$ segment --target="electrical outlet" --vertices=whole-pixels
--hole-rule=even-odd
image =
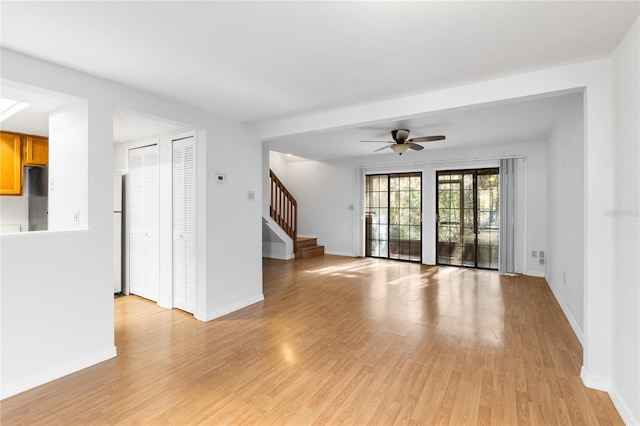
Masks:
[[[255,199],[255,195],[254,191],[248,191],[247,196],[247,197],[249,201],[253,201]]]
[[[566,284],[566,272],[563,272],[563,283]]]
[[[537,250],[536,252],[535,250],[531,252],[531,257],[533,258],[537,258]]]
[[[544,258],[540,258],[539,260],[539,264],[542,265],[546,264],[545,263],[545,259]]]
[[[545,254],[544,251],[539,251],[539,258],[543,259],[545,258]]]

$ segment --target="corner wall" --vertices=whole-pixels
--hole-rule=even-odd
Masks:
[[[583,103],[582,96],[573,96],[568,99],[547,143],[546,156],[547,171],[546,192],[547,199],[546,212],[547,267],[545,277],[555,295],[579,340],[583,342],[584,328],[584,222],[583,218],[584,194],[584,134]]]
[[[611,59],[612,79],[613,136],[613,164],[612,209],[605,213],[613,229],[612,284],[612,316],[612,340],[613,352],[611,396],[626,424],[640,424],[640,166],[640,39],[639,20],[634,24],[614,52]]]

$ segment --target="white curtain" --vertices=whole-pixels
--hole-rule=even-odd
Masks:
[[[516,242],[517,236],[518,210],[518,189],[519,177],[522,161],[516,158],[500,159],[499,171],[500,177],[500,222],[499,261],[499,271],[503,273],[514,273],[518,272],[517,257],[517,246]]]
[[[354,199],[356,200],[354,208],[354,246],[355,256],[364,257],[364,213],[365,175],[365,168],[355,168],[355,176],[356,182],[355,189],[356,193]]]

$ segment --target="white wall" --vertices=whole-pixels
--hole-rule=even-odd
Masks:
[[[22,232],[28,231],[28,196],[26,195],[27,189],[26,187],[27,183],[26,181],[23,195],[19,196],[0,196],[0,225],[4,226],[9,225],[19,225],[21,233]]]
[[[613,363],[611,395],[627,424],[640,424],[640,166],[640,39],[639,20],[631,28],[612,56],[613,154],[613,185],[612,189],[613,203],[611,211],[607,212],[608,219],[613,229],[612,302],[614,306],[612,328]]]
[[[66,105],[58,110],[51,113],[49,117],[49,171],[48,216],[48,229],[54,231],[76,229],[86,229],[88,225],[88,196],[87,189],[88,171],[87,167],[88,131],[88,115],[87,102],[83,100]]]
[[[112,237],[113,110],[124,109],[198,126],[198,228],[204,237],[198,254],[204,258],[202,270],[198,270],[198,318],[208,320],[263,299],[261,276],[261,147],[244,125],[100,79],[7,50],[2,50],[2,78],[75,96],[88,100],[87,192],[88,196],[87,229],[78,231],[13,234],[0,237],[0,252],[1,386],[3,398],[114,356]],[[215,186],[212,181],[214,172],[226,172],[229,178],[227,184]],[[254,190],[255,201],[247,201],[247,190]]]
[[[269,151],[269,167],[278,177],[281,181],[286,182],[288,181],[288,171],[287,162],[285,158],[284,159],[285,154],[273,151]]]
[[[579,339],[583,341],[584,320],[584,250],[584,222],[582,212],[584,204],[584,125],[582,96],[573,95],[567,102],[558,118],[553,131],[547,143],[546,157],[547,169],[546,192],[547,200],[546,207],[546,233],[547,245],[546,260],[547,266],[546,279],[564,311]]]
[[[292,162],[287,164],[285,183],[299,203],[299,234],[317,236],[319,243],[323,244],[327,253],[353,256],[358,255],[356,242],[357,226],[365,226],[357,216],[358,197],[364,197],[358,193],[356,168],[364,167],[367,174],[386,173],[401,171],[419,171],[423,173],[423,264],[435,264],[436,255],[435,248],[436,233],[435,218],[435,171],[479,167],[497,167],[499,157],[524,156],[526,164],[526,197],[525,204],[527,223],[520,231],[526,238],[518,253],[521,263],[526,262],[520,272],[544,277],[544,266],[539,264],[536,259],[528,259],[525,254],[533,250],[545,250],[545,142],[497,145],[460,149],[425,150],[400,157],[395,154],[370,156],[343,160]],[[494,158],[488,161],[465,161],[475,158]],[[350,204],[354,206],[354,210],[349,209]]]
[[[298,203],[298,235],[305,236],[314,236],[318,238],[318,243],[325,246],[325,253],[351,256],[355,255],[354,248],[354,219],[356,212],[349,210],[349,205],[355,203],[355,177],[353,160],[341,160],[324,162],[314,161],[302,161],[292,162],[287,164],[286,180],[283,181]]]
[[[206,229],[198,224],[198,229],[207,234],[207,315],[205,319],[212,319],[253,303],[263,300],[262,287],[262,154],[261,145],[244,124],[230,122],[213,123],[208,129],[207,137],[212,139],[212,143],[207,144]],[[226,174],[227,180],[223,183],[215,183],[213,180],[216,173]],[[249,200],[249,191],[253,192],[254,200]],[[227,142],[233,140],[233,145]]]

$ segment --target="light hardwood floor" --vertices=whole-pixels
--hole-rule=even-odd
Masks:
[[[543,278],[501,276],[494,272],[418,265],[409,263],[327,256],[293,261],[264,260],[264,302],[205,324],[178,310],[168,311],[135,296],[115,299],[116,335],[118,357],[2,401],[1,425],[28,424],[152,424],[261,424],[272,425],[345,424],[349,425],[432,424],[623,424],[607,394],[585,388],[579,377],[582,349]]]

